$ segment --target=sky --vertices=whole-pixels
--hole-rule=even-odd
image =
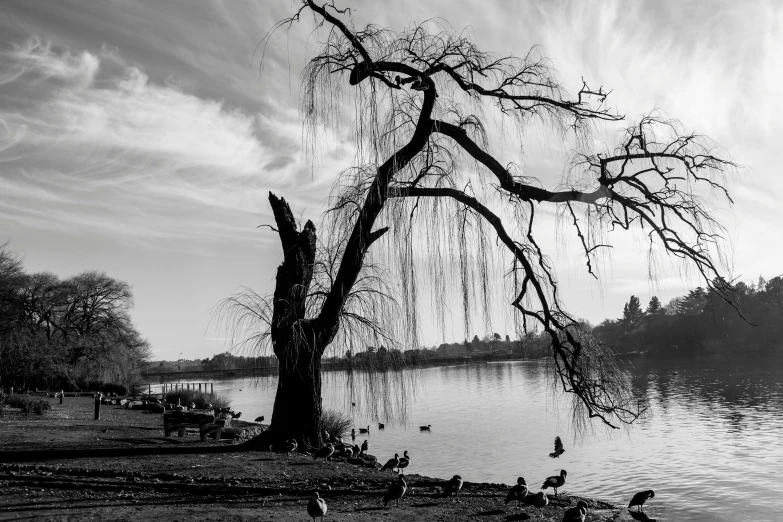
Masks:
[[[50,271],[64,278],[88,270],[101,270],[132,285],[136,302],[132,314],[139,331],[151,342],[156,359],[205,358],[230,348],[212,319],[214,305],[244,285],[269,294],[282,253],[275,233],[258,225],[273,223],[267,200],[269,190],[287,199],[296,215],[319,222],[335,175],[350,165],[353,152],[347,135],[329,141],[313,166],[303,151],[298,75],[320,40],[308,16],[289,31],[277,31],[264,49],[259,44],[272,26],[295,10],[296,2],[156,0],[6,0],[0,3],[0,242],[22,255],[28,272]],[[374,1],[355,2],[354,25],[371,22],[399,30],[414,22],[442,16],[457,30],[468,27],[481,49],[523,56],[532,45],[540,45],[571,92],[579,90],[582,78],[612,90],[610,102],[631,118],[657,108],[715,141],[742,168],[729,188],[736,204],[720,213],[732,242],[732,275],[746,281],[783,274],[783,214],[779,140],[783,132],[783,3],[710,1],[525,1],[423,2],[404,0],[393,3]],[[655,292],[663,302],[700,283],[672,266],[650,282],[641,239],[612,233],[613,252],[598,284],[584,271],[584,263],[567,240],[552,251],[568,309],[594,323],[618,315],[632,293],[646,302]],[[563,169],[557,151],[524,160],[546,186],[556,183]],[[422,331],[425,345],[460,339],[461,327],[452,332]]]

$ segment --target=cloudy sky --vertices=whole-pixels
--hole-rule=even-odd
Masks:
[[[210,308],[242,285],[270,292],[280,252],[276,235],[258,225],[272,221],[265,195],[271,190],[287,199],[297,215],[318,220],[335,174],[349,165],[352,154],[348,139],[332,141],[311,170],[302,151],[298,79],[305,57],[317,43],[309,16],[288,33],[279,32],[269,41],[262,69],[258,44],[274,23],[293,11],[296,4],[288,1],[6,0],[0,3],[0,240],[24,256],[28,271],[51,271],[64,277],[95,268],[134,285],[134,319],[161,359],[207,357],[228,348],[210,324]],[[610,100],[623,113],[633,117],[657,108],[719,143],[743,169],[730,187],[736,205],[722,216],[733,240],[733,275],[747,280],[783,274],[783,208],[783,179],[778,154],[783,127],[783,5],[779,2],[678,1],[494,2],[399,1],[394,3],[362,0],[353,14],[357,26],[368,21],[398,29],[415,22],[442,15],[457,29],[469,26],[478,44],[486,50],[523,56],[534,43],[542,46],[573,93],[582,79],[614,89]],[[612,235],[616,248],[600,286],[584,274],[583,261],[561,248],[556,258],[567,304],[574,313],[595,322],[619,315],[631,292],[648,301],[653,290],[665,301],[697,283],[672,270],[662,275],[654,288],[648,280],[642,243]],[[543,183],[556,182],[561,167],[540,173]],[[437,333],[424,331],[426,343],[442,342]],[[447,341],[461,336],[459,326]]]

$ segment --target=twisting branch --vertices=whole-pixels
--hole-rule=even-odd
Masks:
[[[347,86],[353,103],[357,167],[346,170],[334,185],[330,208],[325,217],[328,232],[312,265],[312,283],[308,283],[302,318],[313,338],[330,342],[341,328],[369,329],[375,335],[391,340],[393,331],[417,346],[420,269],[425,266],[441,324],[445,298],[452,288],[461,293],[467,331],[476,298],[484,310],[489,310],[493,252],[502,252],[502,259],[510,262],[513,291],[510,302],[525,326],[536,323],[548,335],[561,388],[574,394],[582,411],[612,427],[632,422],[645,411],[646,403],[634,394],[628,377],[607,347],[602,346],[579,321],[564,311],[559,298],[556,271],[535,236],[541,207],[555,206],[559,216],[569,216],[587,260],[587,272],[596,278],[595,250],[612,246],[601,240],[604,230],[641,228],[653,246],[696,267],[709,286],[729,300],[730,279],[723,276],[723,231],[701,194],[706,189],[731,204],[724,177],[736,167],[713,150],[704,139],[653,113],[628,126],[612,152],[575,154],[567,180],[552,190],[534,176],[522,176],[515,165],[500,163],[490,145],[497,127],[487,113],[513,125],[523,136],[531,119],[559,132],[562,138],[586,144],[592,121],[617,122],[625,118],[605,104],[610,91],[592,87],[584,80],[574,97],[560,83],[550,61],[535,47],[523,57],[500,56],[480,50],[465,32],[457,32],[433,19],[398,32],[370,24],[361,29],[353,28],[350,9],[303,0],[299,10],[276,27],[290,27],[307,10],[314,13],[322,46],[303,71],[302,94],[306,136],[315,138],[318,129],[336,123],[343,108],[339,96]],[[396,279],[385,278],[379,260],[396,269]],[[380,328],[383,321],[397,321],[396,328]],[[393,290],[398,300],[378,301]],[[295,306],[280,298],[274,307]],[[399,306],[400,314],[390,314],[388,306]]]

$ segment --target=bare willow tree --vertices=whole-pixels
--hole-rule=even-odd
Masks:
[[[279,361],[279,381],[269,437],[320,442],[321,356],[339,334],[346,343],[365,334],[416,347],[421,279],[427,279],[428,294],[437,304],[457,289],[467,324],[477,304],[489,310],[492,279],[500,279],[521,329],[536,328],[550,340],[555,375],[563,390],[572,394],[583,418],[596,418],[612,428],[636,420],[646,407],[608,347],[603,346],[562,306],[556,272],[537,236],[543,217],[553,209],[572,234],[586,260],[586,270],[595,277],[609,230],[642,230],[650,251],[675,256],[696,269],[713,290],[727,299],[731,289],[721,272],[726,271],[721,225],[711,216],[703,188],[730,203],[724,178],[735,166],[715,152],[709,141],[654,113],[628,125],[616,147],[589,152],[591,131],[597,122],[624,122],[624,117],[605,105],[609,92],[584,82],[575,96],[569,96],[550,63],[536,47],[523,57],[501,56],[479,50],[466,33],[455,32],[441,21],[429,21],[398,32],[372,25],[354,29],[350,10],[304,0],[296,13],[275,27],[288,29],[307,13],[313,15],[322,44],[302,73],[302,94],[308,151],[322,128],[338,126],[346,106],[345,91],[355,110],[350,130],[356,145],[356,165],[337,178],[320,244],[311,220],[300,228],[285,200],[269,194],[283,253],[273,297],[246,292],[222,303],[238,335],[251,330],[253,335],[243,340],[257,345],[269,342]],[[502,163],[490,145],[502,131],[549,133],[564,143],[573,143],[574,158],[559,185],[548,189],[538,176],[525,176],[514,163]],[[501,277],[491,264],[498,259],[506,266]]]

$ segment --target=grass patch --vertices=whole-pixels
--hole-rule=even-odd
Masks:
[[[337,437],[344,437],[349,433],[352,422],[349,416],[343,412],[335,410],[325,410],[322,414],[322,422],[323,430],[327,431],[330,435]]]

